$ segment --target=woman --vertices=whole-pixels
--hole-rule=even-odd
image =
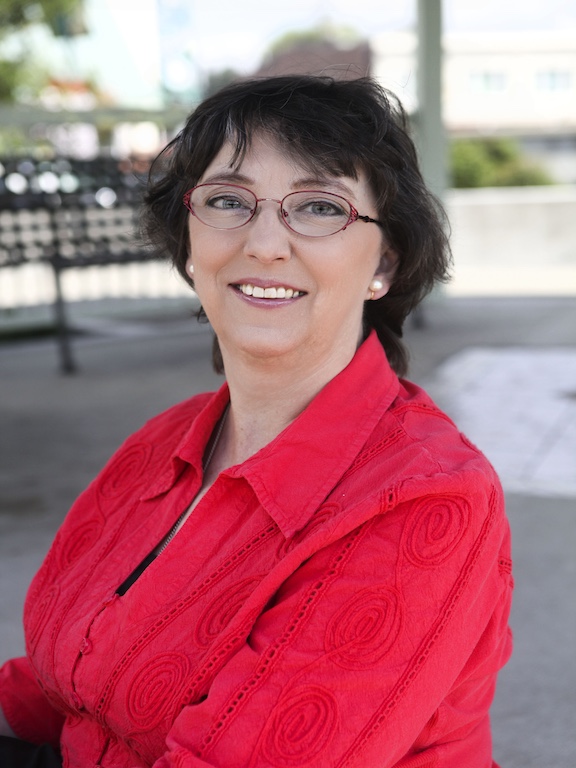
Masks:
[[[339,82],[317,77],[284,77],[234,84],[202,103],[153,166],[143,219],[149,240],[168,251],[181,274],[194,287],[216,335],[215,363],[225,371],[226,382],[217,393],[200,395],[151,420],[123,446],[71,510],[29,592],[25,611],[27,658],[9,661],[0,671],[0,701],[5,717],[4,732],[34,743],[50,742],[69,767],[341,766],[490,768],[492,761],[488,712],[497,674],[511,652],[507,622],[511,592],[509,536],[500,487],[492,467],[418,387],[403,379],[407,355],[400,339],[404,319],[448,269],[448,249],[438,206],[424,187],[401,108],[371,80]]]

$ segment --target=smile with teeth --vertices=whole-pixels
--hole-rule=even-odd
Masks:
[[[237,286],[238,290],[246,296],[252,296],[256,298],[273,299],[289,299],[298,297],[304,295],[304,292],[281,286],[263,288],[259,286],[256,286],[249,284],[241,284]]]

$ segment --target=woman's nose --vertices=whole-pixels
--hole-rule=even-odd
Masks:
[[[257,258],[262,261],[273,261],[277,259],[291,258],[292,248],[292,239],[290,230],[283,221],[283,217],[279,200],[266,198],[258,201],[258,207],[255,215],[251,221],[243,228],[246,234],[245,246],[248,254]]]

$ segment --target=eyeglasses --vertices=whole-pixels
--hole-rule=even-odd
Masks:
[[[280,207],[281,219],[287,228],[299,234],[311,237],[323,237],[337,233],[357,221],[376,224],[383,228],[382,223],[370,217],[360,215],[349,201],[339,195],[317,190],[306,190],[289,193],[281,200],[270,198],[258,198],[251,190],[237,185],[221,183],[199,184],[187,192],[183,198],[184,205],[203,224],[218,229],[230,230],[239,228],[250,222],[257,213],[259,203],[266,201],[278,203]]]

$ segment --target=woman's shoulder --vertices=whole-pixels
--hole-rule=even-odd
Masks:
[[[440,539],[451,547],[460,541],[464,555],[483,532],[494,536],[494,552],[498,552],[508,528],[502,488],[496,472],[485,455],[464,436],[455,424],[431,399],[425,391],[402,381],[398,395],[382,417],[328,500],[343,508],[339,529],[354,530],[358,524],[369,523],[380,541],[381,532],[389,540],[391,530],[396,529],[399,539],[422,536],[424,541],[442,550]]]
[[[356,460],[355,465],[363,468],[361,474],[370,478],[372,483],[405,488],[418,486],[439,492],[443,489],[468,488],[472,485],[486,489],[500,485],[496,473],[486,456],[459,429],[453,420],[441,410],[423,389],[412,383],[402,380],[398,395],[382,417]]]
[[[401,428],[409,441],[418,452],[427,451],[440,469],[445,469],[454,462],[458,465],[467,461],[484,463],[488,461],[484,455],[461,431],[453,419],[439,407],[424,389],[410,382],[402,381],[401,389],[389,412],[392,422]]]

